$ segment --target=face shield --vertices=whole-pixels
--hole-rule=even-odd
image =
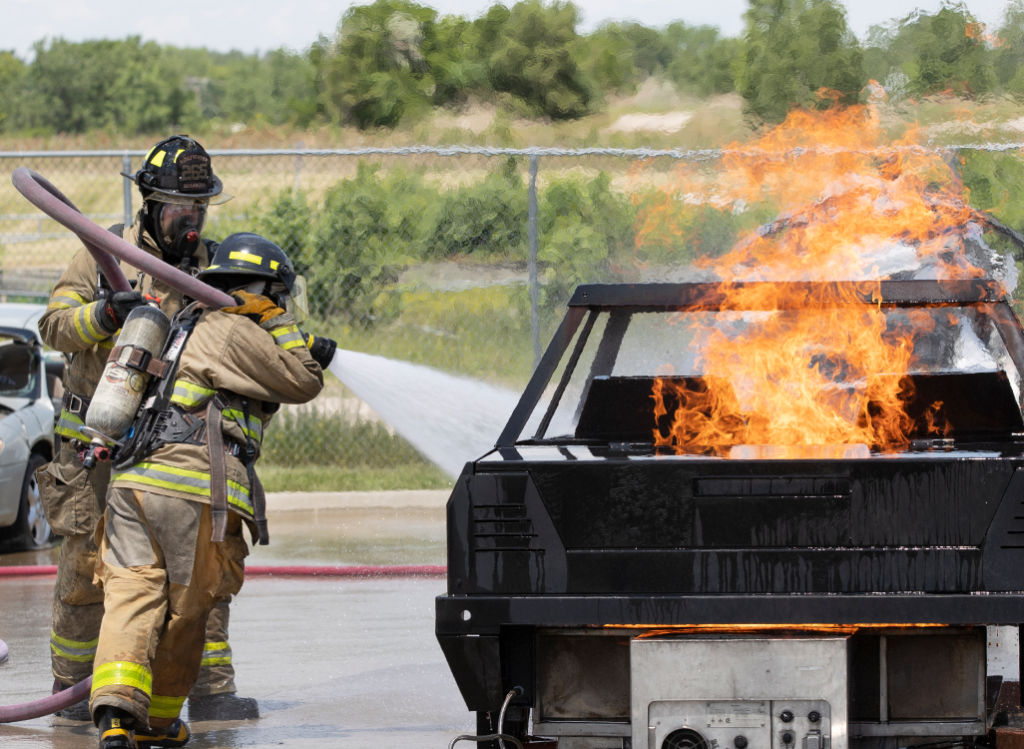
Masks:
[[[222,192],[217,195],[207,198],[199,198],[189,197],[185,195],[173,195],[153,190],[145,194],[145,200],[169,204],[188,205],[199,203],[207,205],[220,205],[233,199],[232,195]]]
[[[159,217],[160,230],[165,240],[170,244],[184,231],[194,230],[198,235],[202,234],[206,219],[208,206],[205,202],[192,202],[188,204],[164,203],[160,206]]]
[[[307,285],[306,280],[303,276],[299,275],[295,277],[291,294],[286,298],[286,311],[292,314],[295,318],[297,324],[300,324],[309,318],[308,308]]]
[[[290,294],[283,283],[272,283],[269,292],[279,306],[283,306],[285,311],[293,315],[297,325],[308,319],[308,309],[306,291],[306,279],[302,276],[295,276]]]

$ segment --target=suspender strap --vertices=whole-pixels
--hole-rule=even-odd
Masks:
[[[258,532],[258,539],[259,545],[269,545],[269,539],[268,525],[266,515],[266,498],[263,485],[257,474],[253,473],[253,482],[251,486],[251,497],[253,502],[254,514],[254,520],[256,524]]]
[[[219,392],[210,401],[207,416],[207,437],[210,467],[210,494],[212,525],[211,542],[223,542],[226,534],[228,515],[226,459],[222,429],[222,411],[228,403]]]
[[[244,422],[246,426],[244,433],[246,437],[246,466],[250,489],[250,493],[253,503],[254,520],[257,527],[259,545],[269,545],[269,535],[265,510],[265,494],[260,480],[255,472],[256,449],[249,432],[250,414],[248,398],[242,398],[241,402],[243,413]]]

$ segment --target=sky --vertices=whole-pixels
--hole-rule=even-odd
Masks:
[[[73,41],[141,35],[144,39],[182,46],[201,46],[216,50],[264,51],[284,46],[297,50],[305,49],[320,33],[329,34],[334,30],[343,11],[353,3],[335,0],[207,0],[203,3],[126,0],[3,0],[3,21],[0,25],[0,49],[13,50],[24,59],[31,59],[31,43],[44,38],[62,37]],[[635,20],[651,26],[660,26],[675,20],[718,26],[727,36],[741,33],[746,0],[630,0],[576,0],[584,15],[584,30],[589,30],[606,20]],[[907,14],[917,8],[937,10],[938,0],[848,0],[846,4],[851,27],[862,39],[870,26]],[[485,0],[435,0],[427,2],[440,12],[477,16],[491,4]],[[980,21],[998,25],[1007,0],[968,0],[967,5]]]

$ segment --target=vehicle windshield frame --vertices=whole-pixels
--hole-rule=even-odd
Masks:
[[[734,311],[755,311],[767,309],[796,309],[854,304],[869,304],[884,307],[919,307],[964,306],[983,303],[990,308],[992,318],[1014,366],[1024,375],[1024,330],[1009,305],[1009,300],[999,282],[985,279],[963,281],[920,280],[855,282],[790,282],[655,284],[580,285],[568,304],[568,309],[495,446],[499,450],[511,448],[518,444],[563,444],[577,440],[563,436],[547,438],[545,434],[600,312],[609,312],[609,327],[616,318],[627,320],[637,312]],[[734,291],[757,286],[783,287],[777,298],[814,301],[760,308],[755,305],[736,306]],[[564,359],[566,364],[541,417],[535,438],[521,439],[522,433],[547,392]]]

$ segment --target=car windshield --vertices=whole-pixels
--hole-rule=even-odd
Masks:
[[[21,342],[8,338],[0,338],[0,397],[31,397],[36,387],[36,380],[38,376],[38,359],[33,348]]]
[[[913,306],[858,304],[765,311],[706,310],[656,311],[625,307],[590,311],[569,345],[540,405],[547,417],[533,420],[535,440],[638,441],[681,449],[717,445],[765,444],[770,445],[860,444],[871,446],[904,445],[912,440],[1013,434],[1023,430],[1021,378],[1003,336],[1020,337],[1020,329],[1005,303]]]

